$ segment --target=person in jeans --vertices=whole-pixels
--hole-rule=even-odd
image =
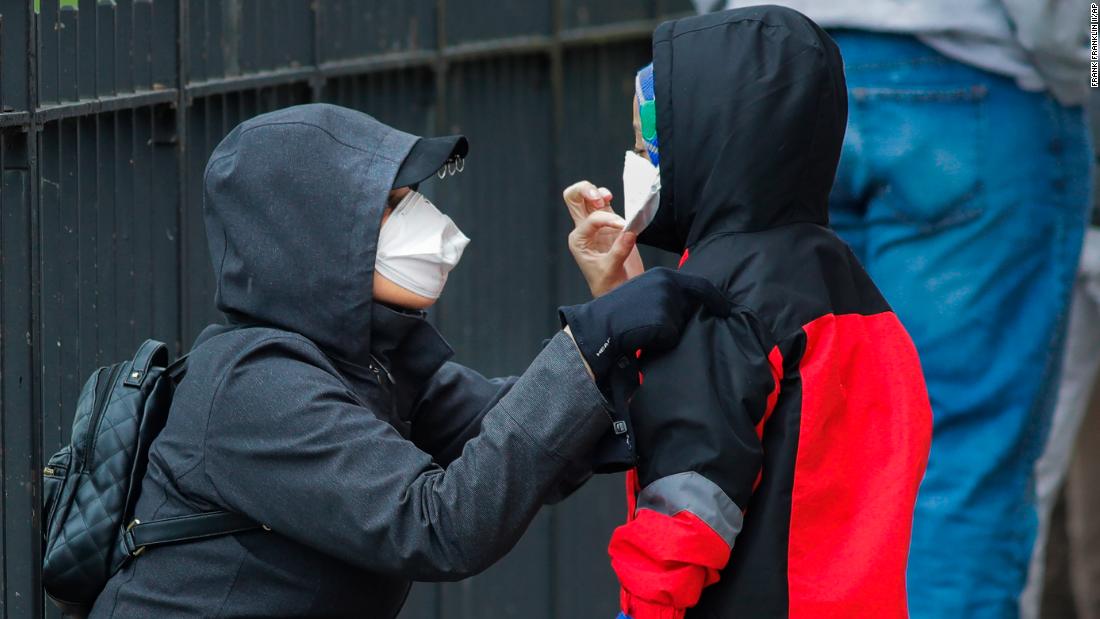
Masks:
[[[1100,467],[1097,441],[1100,436],[1100,414],[1094,394],[1100,372],[1100,227],[1093,225],[1088,230],[1080,265],[1070,318],[1070,325],[1063,358],[1064,367],[1057,405],[1046,448],[1036,467],[1036,488],[1040,501],[1040,533],[1033,555],[1029,583],[1021,599],[1022,615],[1029,618],[1055,617],[1047,607],[1046,584],[1052,582],[1046,573],[1047,553],[1052,552],[1050,559],[1061,562],[1070,576],[1069,587],[1078,619],[1100,619],[1100,529],[1097,525],[1097,510],[1100,506],[1100,486],[1097,477]],[[1064,525],[1067,542],[1064,548],[1048,547],[1046,542],[1054,536],[1050,529]],[[1065,488],[1065,512],[1063,522],[1053,522],[1054,504]]]
[[[830,203],[832,225],[851,246],[915,341],[925,374],[935,421],[929,465],[917,499],[907,580],[911,615],[919,619],[1016,617],[1036,533],[1037,514],[1032,470],[1041,451],[1054,404],[1062,342],[1088,208],[1089,149],[1080,102],[1089,73],[1081,42],[1088,19],[1087,6],[1080,2],[1017,0],[784,0],[776,3],[800,10],[829,30],[844,57],[850,106],[847,136]],[[727,6],[753,5],[753,1],[731,0]]]
[[[1100,512],[1100,389],[1094,389],[1089,409],[1083,420],[1066,481],[1066,522],[1067,536],[1071,543],[1068,554],[1068,565],[1074,606],[1078,619],[1100,619],[1100,523],[1095,515]],[[1093,282],[1100,281],[1100,271],[1094,271]]]
[[[1051,563],[1067,568],[1072,601],[1078,619],[1100,619],[1100,528],[1097,524],[1096,509],[1100,504],[1100,463],[1097,442],[1100,438],[1100,411],[1094,394],[1100,373],[1100,194],[1094,186],[1092,215],[1081,256],[1071,309],[1057,404],[1045,449],[1035,468],[1036,485],[1039,507],[1039,527],[1027,586],[1021,598],[1022,615],[1027,619],[1053,615],[1046,586],[1057,577],[1044,569]],[[1100,91],[1092,90],[1088,103],[1089,118],[1094,151],[1100,143]],[[1062,522],[1053,521],[1054,505],[1065,488],[1065,516]],[[1050,531],[1056,527],[1064,527],[1067,543],[1063,549],[1046,543],[1057,534]]]

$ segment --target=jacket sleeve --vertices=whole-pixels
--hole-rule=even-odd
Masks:
[[[432,377],[417,403],[413,412],[412,434],[411,439],[418,447],[432,456],[438,464],[445,468],[458,457],[466,443],[479,433],[483,418],[515,384],[517,377],[487,379],[476,371],[453,362],[446,362]]]
[[[482,419],[513,386],[518,378],[510,377],[488,379],[476,371],[453,362],[447,362],[434,375],[415,406],[411,439],[418,447],[431,455],[437,464],[445,468],[459,455],[468,441],[479,433]],[[545,504],[557,503],[572,494],[593,475],[590,460],[586,459],[571,464],[554,488],[545,498]]]
[[[631,416],[637,437],[638,469],[628,476],[628,522],[614,531],[609,548],[612,565],[620,581],[622,611],[633,619],[680,619],[699,599],[704,588],[718,580],[720,571],[725,567],[743,522],[743,514],[761,469],[763,455],[761,429],[778,392],[778,373],[773,371],[766,342],[770,339],[753,315],[743,311],[727,319],[699,318],[690,324],[677,348],[647,362],[643,352],[644,381],[631,404]]]
[[[205,438],[203,466],[215,503],[268,525],[272,531],[360,568],[416,580],[454,580],[483,570],[511,549],[534,516],[549,491],[571,463],[584,457],[610,422],[599,393],[584,368],[580,355],[566,334],[558,334],[503,397],[483,415],[480,431],[446,469],[358,402],[310,344],[294,337],[275,337],[244,351],[223,377],[213,397]]]

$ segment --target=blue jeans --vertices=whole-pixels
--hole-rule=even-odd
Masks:
[[[930,460],[917,502],[908,575],[910,613],[915,619],[1016,618],[1018,597],[1024,586],[1037,524],[1031,472],[1042,447],[1053,408],[1062,338],[1087,215],[1090,156],[1081,108],[1064,108],[1046,94],[1021,91],[1013,81],[948,59],[911,37],[851,31],[833,32],[845,59],[850,107],[848,130],[831,205],[832,226],[849,242],[910,333],[919,351],[934,413],[934,434]]]

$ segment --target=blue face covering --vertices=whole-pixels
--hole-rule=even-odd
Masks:
[[[651,163],[655,166],[659,166],[659,156],[656,117],[653,64],[651,63],[637,72],[635,83],[635,94],[639,109],[642,136]]]

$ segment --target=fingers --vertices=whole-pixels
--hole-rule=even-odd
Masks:
[[[625,222],[622,218],[610,211],[597,211],[576,222],[574,229],[568,235],[571,251],[578,250],[605,254],[610,248],[618,231],[623,229]]]
[[[585,193],[591,190],[596,192],[597,188],[590,182],[585,180],[577,182],[566,188],[563,192],[563,197],[570,215],[576,226],[588,215],[588,209],[585,202]]]
[[[625,225],[625,220],[621,217],[614,213],[609,211],[597,211],[590,214],[578,222],[574,231],[577,235],[579,239],[590,239],[596,235],[602,229],[607,228],[622,229]]]
[[[679,341],[681,333],[681,326],[668,324],[654,324],[644,328],[633,330],[623,335],[622,346],[623,350],[636,350],[640,349],[647,353],[657,353],[674,348]]]
[[[692,308],[700,304],[704,306],[708,312],[716,316],[723,317],[729,316],[732,311],[732,304],[722,291],[705,278],[701,276],[682,272],[664,267],[657,267],[646,271],[639,277],[629,281],[636,282],[643,278],[665,282],[664,290],[687,296]],[[685,320],[690,316],[684,315]]]
[[[617,269],[622,267],[627,259],[631,257],[632,252],[635,250],[637,238],[636,234],[632,232],[622,232],[615,240],[608,253],[608,258],[610,262],[610,268]]]
[[[681,289],[698,301],[713,315],[721,317],[729,316],[731,309],[731,302],[721,291],[708,280],[700,276],[674,271],[674,276]]]
[[[585,179],[572,184],[563,190],[563,199],[568,203],[580,202],[583,192],[590,188],[595,189],[595,185]]]
[[[586,215],[594,212],[603,211],[611,211],[610,203],[612,196],[611,192],[607,188],[601,187],[599,188],[588,188],[583,192]]]
[[[606,187],[597,187],[589,181],[579,181],[566,188],[563,192],[563,198],[575,225],[577,225],[592,212],[611,210],[610,204],[614,196]]]

